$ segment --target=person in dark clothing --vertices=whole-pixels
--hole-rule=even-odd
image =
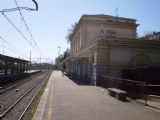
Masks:
[[[62,63],[62,69],[61,67],[62,73],[63,77],[64,75],[64,73],[66,69],[66,67],[65,63]]]

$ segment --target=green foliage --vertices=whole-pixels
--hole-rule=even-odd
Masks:
[[[68,43],[70,43],[72,39],[72,37],[78,25],[78,23],[76,22],[70,26],[72,27],[66,31],[68,31],[68,33],[66,37]]]
[[[59,62],[61,62],[70,55],[69,49],[67,47],[67,50],[62,54],[57,58],[61,61]]]

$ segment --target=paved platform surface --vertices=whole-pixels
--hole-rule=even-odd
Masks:
[[[40,103],[36,113],[34,117],[34,120],[160,120],[160,111],[138,104],[134,102],[122,102],[116,99],[111,97],[107,95],[107,90],[100,87],[92,86],[86,86],[82,85],[82,86],[76,84],[65,76],[62,76],[61,72],[55,71],[52,74]]]

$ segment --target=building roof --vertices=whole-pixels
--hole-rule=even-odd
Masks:
[[[72,36],[71,34],[71,40],[72,38],[80,25],[84,19],[85,21],[87,17],[87,20],[89,20],[89,18],[96,18],[95,20],[99,18],[103,18],[104,19],[103,22],[105,20],[106,21],[108,20],[106,19],[111,20],[118,22],[116,20],[119,19],[117,20],[121,20],[119,22],[122,21],[125,23],[129,23],[134,24],[138,26],[138,24],[136,24],[136,22],[137,20],[129,18],[120,17],[108,15],[102,14],[90,15],[84,14],[84,16],[83,14],[78,22],[77,26],[73,32]],[[94,19],[90,19],[92,20]]]
[[[133,21],[137,21],[138,20],[129,18],[121,17],[117,16],[119,17],[115,16],[114,16],[102,14],[91,15],[85,14],[81,16],[84,17],[98,17],[105,18],[109,18],[116,19],[114,18],[118,19],[116,18],[120,19]]]
[[[8,56],[7,56],[0,54],[0,60],[10,62],[29,62],[29,61],[21,59]]]

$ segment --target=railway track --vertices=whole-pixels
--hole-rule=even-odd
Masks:
[[[0,95],[1,95],[6,92],[7,92],[12,89],[15,88],[20,85],[26,82],[28,82],[28,81],[33,79],[39,75],[43,73],[37,73],[33,75],[28,78],[24,78],[24,79],[18,81],[8,85],[1,88],[0,89]]]
[[[51,74],[51,72],[46,72],[48,73],[44,73],[40,78],[40,80],[35,83],[34,84],[30,89],[29,89],[20,97],[12,104],[0,114],[0,119],[3,120],[21,120],[23,117],[25,113],[36,96],[41,88],[44,84],[49,78]]]

